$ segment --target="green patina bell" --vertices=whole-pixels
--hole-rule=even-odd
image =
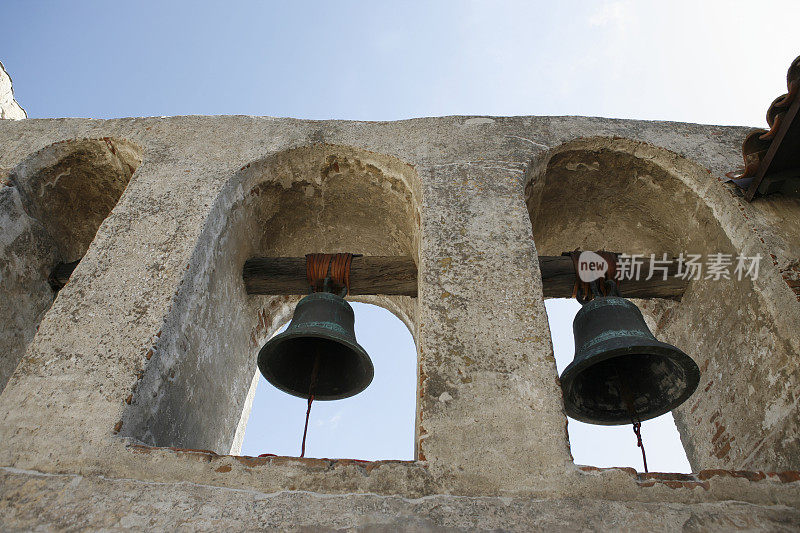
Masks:
[[[700,372],[694,360],[674,346],[658,341],[649,330],[639,309],[632,303],[621,297],[597,297],[582,307],[574,319],[573,326],[576,350],[573,362],[561,374],[561,384],[566,412],[570,417],[583,422],[604,425],[619,425],[654,418],[672,410],[689,398],[698,385]]]
[[[265,379],[279,389],[295,396],[308,399],[313,386],[313,395],[316,400],[335,400],[350,397],[362,391],[371,383],[374,373],[373,365],[367,353],[356,341],[354,329],[354,313],[352,307],[342,297],[326,292],[316,292],[305,297],[297,304],[291,323],[285,331],[269,340],[258,354],[258,366]]]

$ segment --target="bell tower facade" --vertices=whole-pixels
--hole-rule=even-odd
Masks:
[[[5,312],[3,368],[10,368],[0,399],[0,517],[8,528],[211,529],[617,529],[776,529],[800,522],[800,442],[798,435],[800,376],[800,301],[787,273],[800,257],[798,198],[785,193],[747,202],[723,176],[738,163],[743,128],[574,117],[448,117],[377,123],[220,116],[91,120],[0,121],[0,295]],[[347,296],[385,307],[410,326],[417,346],[418,387],[414,461],[370,461],[247,456],[233,454],[259,351],[292,313],[304,292],[252,290],[243,271],[248,261],[346,252],[399,260],[413,275],[412,287]],[[644,255],[715,254],[764,258],[757,276],[691,279],[672,292],[632,297],[658,338],[688,355],[699,370],[697,390],[674,413],[694,474],[646,473],[573,464],[561,386],[555,365],[544,300],[557,292],[548,266],[576,248]]]

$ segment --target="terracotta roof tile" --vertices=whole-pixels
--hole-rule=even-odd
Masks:
[[[773,189],[770,184],[778,186],[788,179],[800,177],[800,121],[797,117],[800,102],[800,55],[791,64],[787,73],[787,93],[776,98],[769,107],[766,118],[769,129],[757,129],[750,132],[745,138],[742,148],[744,164],[739,170],[727,173],[728,178],[738,186],[746,190],[745,197],[750,201],[758,191],[765,192],[764,177],[774,178],[767,184],[766,193]]]

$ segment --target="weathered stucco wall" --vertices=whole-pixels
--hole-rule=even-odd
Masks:
[[[4,467],[0,512],[15,527],[85,523],[100,527],[301,527],[397,526],[396,516],[421,528],[527,528],[553,526],[645,529],[642,512],[664,518],[651,522],[699,529],[788,528],[797,521],[800,490],[797,473],[774,475],[715,472],[643,477],[627,471],[582,469],[572,464],[538,270],[537,253],[558,253],[581,245],[629,251],[629,247],[716,247],[773,257],[752,286],[694,287],[663,323],[663,335],[707,365],[704,383],[678,419],[695,468],[797,469],[796,431],[799,302],[784,273],[797,259],[797,198],[764,199],[747,205],[719,178],[738,162],[737,148],[745,129],[572,117],[455,117],[376,123],[237,117],[179,117],[106,120],[61,119],[0,122],[0,167],[10,176],[35,152],[61,141],[111,138],[138,150],[126,187],[86,249],[79,266],[46,313],[0,398],[0,467]],[[247,256],[342,251],[412,255],[419,263],[419,297],[373,300],[399,315],[414,331],[419,359],[416,461],[370,463],[229,456],[253,376],[257,347],[290,315],[293,298],[246,297],[238,276]],[[592,190],[594,156],[609,187],[620,189],[625,234],[606,242],[588,221],[582,228],[559,202]],[[719,419],[733,443],[727,456],[716,456],[708,430]],[[14,180],[6,180],[0,192],[12,214],[22,194]],[[527,202],[536,177],[544,176],[541,203]],[[737,358],[726,343],[714,344],[726,329],[732,329]],[[110,503],[136,494],[137,508]],[[55,497],[64,513],[41,511]],[[21,286],[5,298],[28,298]],[[692,220],[696,231],[683,227],[681,220]],[[757,390],[742,399],[749,383]],[[33,245],[31,257],[46,247]],[[582,161],[569,160],[580,149]]]
[[[0,314],[8,318],[0,323],[0,391],[4,387],[36,331],[40,321],[57,293],[47,280],[56,265],[80,260],[90,245],[98,228],[116,203],[141,160],[138,147],[125,141],[106,138],[102,139],[60,142],[37,151],[5,174],[0,192],[2,231],[0,235]]]
[[[695,532],[744,530],[751,531],[796,531],[800,518],[800,513],[793,504],[755,505],[734,500],[686,504],[663,501],[618,501],[599,498],[590,500],[567,496],[541,499],[514,497],[499,498],[440,495],[417,498],[371,494],[328,495],[304,491],[267,493],[192,484],[156,484],[127,479],[118,480],[72,475],[47,475],[5,471],[0,472],[0,494],[20,500],[30,499],[30,504],[9,510],[0,501],[0,513],[5,513],[4,527],[9,530],[32,530],[45,524],[55,529],[69,530],[77,525],[86,529],[168,531],[178,529],[213,531],[228,530],[238,531],[273,530],[307,532],[312,531],[373,531],[448,532],[481,530],[494,531],[679,531]]]

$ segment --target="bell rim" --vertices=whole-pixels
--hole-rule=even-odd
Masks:
[[[699,366],[690,356],[675,346],[656,340],[644,340],[636,345],[621,347],[605,351],[602,344],[598,345],[579,361],[572,361],[561,374],[560,381],[565,412],[569,417],[581,422],[597,425],[624,425],[632,423],[629,418],[613,418],[601,421],[591,418],[568,401],[568,392],[577,376],[588,367],[600,362],[635,353],[639,353],[664,357],[677,363],[686,373],[687,386],[682,394],[677,397],[664,408],[653,411],[646,416],[639,417],[639,421],[646,421],[662,415],[675,409],[693,395],[699,385],[700,375]]]
[[[309,399],[308,393],[301,393],[289,389],[279,384],[271,372],[266,371],[266,360],[269,355],[275,352],[280,345],[289,340],[300,338],[316,338],[315,335],[309,334],[315,332],[313,327],[302,332],[286,331],[275,336],[264,345],[259,352],[257,359],[257,366],[262,375],[270,384],[283,392],[299,398]],[[317,332],[325,334],[327,339],[334,341],[351,349],[357,354],[360,361],[366,369],[368,378],[364,382],[363,386],[347,393],[334,395],[314,395],[314,401],[329,401],[345,399],[356,395],[362,392],[370,385],[374,378],[374,366],[365,349],[358,344],[347,339],[334,332],[320,328]]]

